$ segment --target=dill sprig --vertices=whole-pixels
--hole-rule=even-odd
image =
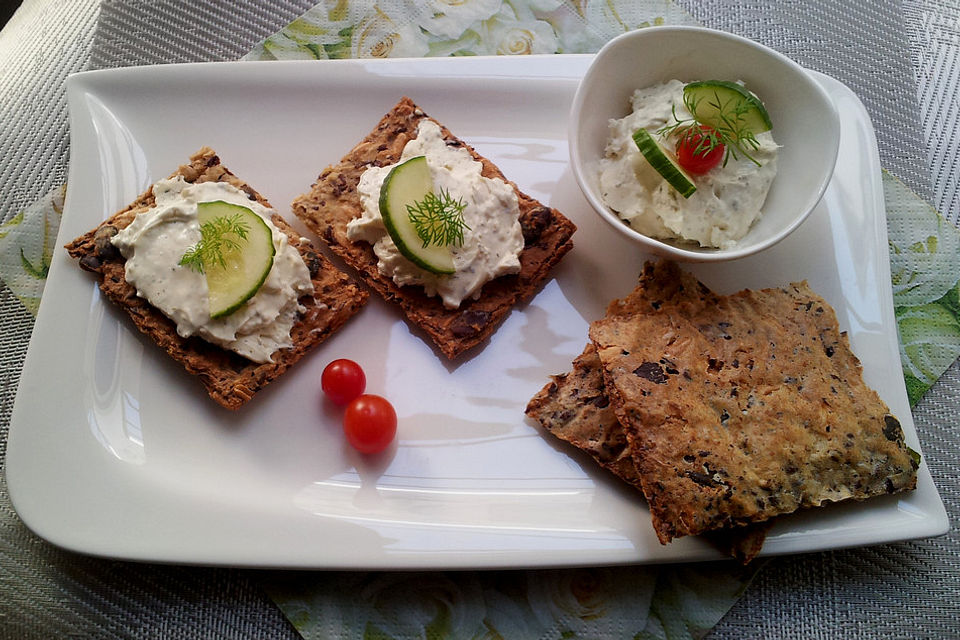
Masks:
[[[461,199],[455,200],[448,191],[441,189],[438,194],[431,191],[426,194],[423,199],[407,205],[409,219],[422,243],[424,248],[431,244],[439,246],[452,245],[462,246],[463,242],[463,231],[470,228],[463,219],[463,212],[466,206]]]
[[[725,148],[723,163],[725,167],[730,156],[738,160],[738,152],[758,166],[762,166],[751,154],[759,149],[760,145],[744,116],[752,107],[747,103],[734,97],[724,102],[716,92],[707,104],[717,111],[718,124],[706,125],[697,120],[695,116],[681,120],[677,115],[675,105],[672,110],[674,123],[663,127],[656,132],[663,137],[677,136],[679,144],[696,136],[695,156],[706,155],[722,144]],[[691,114],[696,114],[698,106],[703,97],[697,97],[684,93],[684,105]]]
[[[216,217],[202,224],[200,228],[201,236],[200,241],[184,253],[179,263],[201,273],[213,266],[226,267],[226,254],[241,250],[243,242],[247,239],[249,228],[239,213],[233,215]]]

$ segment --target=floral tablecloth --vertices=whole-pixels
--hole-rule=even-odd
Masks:
[[[272,574],[256,577],[305,638],[518,638],[585,638],[589,637],[694,638],[703,636],[734,604],[763,565],[762,561],[746,568],[730,563],[694,565],[499,572],[403,573],[355,572]],[[246,59],[337,58],[593,52],[618,33],[651,25],[697,23],[690,15],[669,0],[457,0],[432,0],[422,3],[385,0],[329,0],[319,3],[282,30],[256,45]],[[911,403],[915,403],[960,354],[960,232],[891,173],[883,174],[887,207],[893,292],[901,340],[902,367]],[[59,187],[23,211],[5,212],[0,232],[0,277],[30,312],[36,313],[56,236],[66,188]]]

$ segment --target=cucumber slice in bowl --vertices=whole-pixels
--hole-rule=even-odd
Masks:
[[[409,212],[434,193],[434,183],[425,156],[415,156],[393,167],[384,180],[380,191],[379,208],[385,227],[401,254],[420,268],[435,274],[453,274],[455,270],[451,245],[447,244],[428,243],[421,238]]]
[[[675,189],[685,198],[689,198],[697,189],[693,179],[671,158],[669,154],[651,134],[645,129],[641,128],[634,133],[632,137],[640,152],[653,168]]]
[[[736,131],[745,129],[755,134],[768,131],[773,127],[768,113],[761,100],[742,85],[728,81],[709,80],[687,83],[684,88],[684,103],[688,106],[697,121],[714,129],[724,129]]]
[[[269,274],[274,262],[275,250],[271,229],[263,219],[249,208],[222,201],[198,202],[198,220],[201,226],[202,241],[198,247],[203,247],[202,268],[208,285],[210,314],[212,319],[224,317],[234,312],[256,294]]]

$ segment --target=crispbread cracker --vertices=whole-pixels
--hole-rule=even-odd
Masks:
[[[625,427],[659,539],[665,543],[676,537],[758,522],[805,507],[914,489],[918,464],[904,443],[902,429],[880,398],[863,383],[860,364],[853,354],[830,306],[804,283],[719,297],[672,263],[646,264],[637,290],[624,300],[612,303],[607,317],[591,324],[590,336],[597,347],[611,404]]]
[[[600,360],[592,341],[573,362],[571,372],[556,375],[530,400],[526,408],[526,414],[540,423],[549,433],[587,453],[601,466],[642,492],[641,477],[631,454],[625,431],[607,397]],[[766,522],[708,534],[708,540],[726,554],[734,557],[746,564],[760,552],[769,526]]]
[[[78,259],[82,268],[98,274],[100,288],[104,295],[127,313],[139,330],[148,336],[191,374],[197,376],[213,400],[229,409],[237,409],[251,399],[255,393],[282,374],[308,351],[332,334],[360,309],[369,296],[316,250],[278,215],[274,214],[272,222],[287,235],[291,245],[298,249],[309,270],[315,291],[313,296],[303,296],[299,302],[305,309],[291,330],[292,347],[279,350],[273,354],[273,362],[259,364],[196,337],[184,338],[177,333],[175,324],[145,300],[137,296],[134,287],[125,281],[125,260],[109,241],[111,235],[129,224],[137,214],[151,208],[155,203],[152,186],[130,205],[87,233],[66,245],[69,255]],[[180,167],[171,177],[180,176],[192,183],[211,181],[227,182],[247,193],[249,197],[268,207],[269,203],[248,185],[226,169],[213,150],[205,147],[190,158],[189,164]]]
[[[525,413],[536,420],[550,433],[559,439],[565,441],[590,454],[599,465],[615,474],[626,482],[640,489],[640,478],[629,450],[626,434],[609,402],[604,385],[602,370],[596,350],[592,343],[588,343],[583,352],[573,361],[571,372],[551,376],[551,381],[538,392],[528,403]]]
[[[375,254],[367,242],[352,242],[347,237],[347,222],[361,215],[362,207],[356,188],[360,177],[369,165],[386,166],[397,162],[407,141],[416,137],[418,122],[429,117],[408,98],[404,98],[388,112],[374,129],[338,163],[323,170],[309,192],[294,200],[293,210],[333,251],[358,272],[363,281],[388,301],[398,304],[409,321],[426,333],[441,352],[452,359],[480,343],[492,334],[514,305],[533,296],[548,276],[550,270],[571,248],[575,225],[556,210],[545,206],[521,192],[491,163],[440,125],[444,137],[450,145],[462,146],[483,164],[482,176],[504,179],[518,194],[525,245],[520,255],[521,269],[519,274],[499,277],[485,284],[479,299],[464,301],[458,309],[446,309],[439,297],[427,297],[421,287],[407,286],[401,287],[379,273]]]

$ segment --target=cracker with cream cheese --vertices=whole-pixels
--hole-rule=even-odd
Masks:
[[[381,119],[372,131],[337,163],[323,170],[309,192],[297,198],[293,204],[294,213],[329,246],[332,251],[357,272],[362,280],[387,301],[398,305],[411,324],[419,328],[446,357],[453,359],[481,343],[492,334],[514,306],[532,297],[546,280],[551,270],[571,248],[575,225],[555,209],[546,206],[523,193],[490,162],[438,123],[447,144],[464,148],[483,165],[482,176],[503,180],[514,189],[518,197],[524,246],[519,256],[521,267],[519,274],[502,276],[484,284],[479,298],[464,300],[457,309],[446,308],[438,297],[426,295],[421,287],[397,285],[379,272],[377,258],[370,244],[362,241],[352,242],[347,236],[347,223],[360,216],[363,210],[357,188],[361,175],[369,166],[387,166],[397,162],[407,141],[416,137],[418,124],[429,117],[408,98],[404,98]]]
[[[308,268],[315,293],[300,298],[299,302],[304,308],[291,330],[292,347],[280,349],[273,354],[271,362],[259,364],[196,337],[184,338],[177,333],[175,323],[136,294],[136,289],[125,280],[125,261],[109,239],[130,223],[138,213],[148,210],[155,204],[152,186],[128,206],[92,230],[66,245],[67,252],[79,261],[80,267],[98,275],[101,292],[128,315],[138,329],[152,340],[189,373],[198,378],[212,399],[225,408],[236,409],[248,402],[255,394],[301,359],[306,353],[330,336],[358,311],[367,300],[368,294],[357,286],[278,215],[273,215],[272,222],[288,236],[290,244],[298,250]],[[246,193],[250,199],[270,207],[266,199],[223,166],[213,150],[204,147],[190,158],[189,163],[178,168],[171,177],[180,176],[189,183],[212,181],[227,182]]]

